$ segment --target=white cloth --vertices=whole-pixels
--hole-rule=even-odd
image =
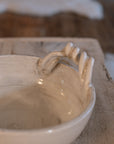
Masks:
[[[28,14],[44,16],[49,16],[55,14],[59,12],[68,11],[72,11],[86,16],[93,19],[99,19],[103,18],[103,10],[102,6],[99,2],[92,0],[0,0],[0,12],[9,11],[11,11],[19,13]]]

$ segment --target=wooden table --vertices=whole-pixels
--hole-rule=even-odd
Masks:
[[[94,39],[87,39],[67,38],[32,38],[34,39],[30,38],[25,39],[25,38],[16,39],[12,38],[14,39],[0,39],[0,53],[1,55],[12,54],[25,55],[40,56],[44,56],[51,51],[58,50],[62,49],[68,41],[72,41],[73,42],[79,47],[83,50],[83,49],[87,51],[89,55],[94,57],[95,59],[95,65],[93,75],[93,82],[95,86],[96,90],[96,97],[97,95],[96,103],[92,116],[87,126],[80,136],[73,144],[113,144],[114,142],[114,83],[112,82],[110,77],[104,65],[104,56],[102,52],[98,42]]]
[[[83,16],[70,12],[65,12],[54,15],[49,17],[45,17],[29,15],[25,15],[8,12],[1,14],[0,15],[0,37],[89,37],[98,39],[101,45],[104,52],[107,52],[114,53],[114,0],[97,0],[103,5],[104,11],[104,19],[100,20],[96,20],[88,19],[87,17]]]

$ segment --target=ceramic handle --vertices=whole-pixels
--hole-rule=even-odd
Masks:
[[[49,74],[55,67],[57,65],[61,59],[61,58],[66,57],[73,61],[75,64],[79,66],[79,74],[81,79],[84,80],[86,85],[90,85],[91,83],[92,74],[94,62],[94,58],[87,56],[87,53],[85,51],[81,53],[80,54],[80,50],[79,48],[75,48],[73,44],[74,43],[68,43],[65,48],[61,51],[57,52],[53,52],[47,55],[44,59],[40,59],[39,64],[39,69],[41,73],[45,74]]]

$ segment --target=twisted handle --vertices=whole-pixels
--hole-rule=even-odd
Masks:
[[[81,53],[80,54],[80,49],[75,47],[74,47],[73,43],[68,43],[65,48],[61,51],[57,52],[53,52],[47,55],[44,59],[40,59],[39,64],[38,64],[40,72],[44,74],[48,74],[51,73],[51,72],[55,67],[57,65],[61,58],[66,57],[73,61],[75,64],[79,66],[79,74],[81,79],[84,80],[84,81],[86,85],[90,85],[91,84],[92,74],[94,62],[94,58],[88,56],[86,52],[85,51]]]

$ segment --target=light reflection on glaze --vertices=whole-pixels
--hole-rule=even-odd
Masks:
[[[72,114],[72,110],[68,112],[68,115],[71,115]]]
[[[50,129],[49,131],[48,129],[48,133],[52,133],[54,131]]]
[[[41,85],[43,84],[43,79],[40,78],[38,81],[38,84]]]
[[[61,95],[64,96],[64,93],[62,88],[61,91]]]

